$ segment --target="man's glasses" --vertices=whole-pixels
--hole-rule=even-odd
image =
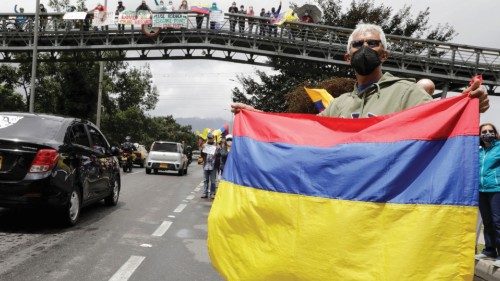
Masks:
[[[356,48],[361,48],[364,44],[366,42],[370,48],[380,47],[381,40],[369,39],[367,40],[362,40],[352,41],[351,43],[351,47]]]
[[[495,133],[494,130],[482,130],[481,133],[482,134],[490,133],[493,134]]]

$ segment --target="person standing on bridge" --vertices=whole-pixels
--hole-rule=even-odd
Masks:
[[[248,33],[252,34],[253,28],[255,24],[255,19],[251,18],[248,18]],[[249,7],[246,14],[248,16],[253,17],[255,16],[255,12],[254,11],[253,6],[249,6]],[[257,26],[256,28],[256,33],[257,31]]]
[[[168,3],[167,7],[166,5],[166,11],[170,12],[175,10],[175,8],[172,1],[170,0]]]
[[[385,34],[379,25],[360,23],[351,34],[348,40],[347,51],[344,57],[348,64],[354,69],[357,82],[353,91],[342,95],[332,101],[328,107],[318,115],[323,116],[353,118],[368,117],[388,114],[401,111],[411,107],[431,101],[432,99],[421,87],[416,84],[414,79],[398,78],[389,73],[382,73],[382,63],[388,59],[389,54]],[[489,108],[489,101],[485,89],[476,82],[463,92],[479,100],[479,109],[482,114]],[[256,110],[252,107],[241,103],[235,103],[230,106],[235,114],[241,109]]]
[[[39,7],[40,9],[40,31],[45,31],[47,24],[48,21],[47,10],[42,3]]]
[[[239,29],[239,33],[244,33],[245,29],[245,24],[246,18],[244,17],[239,17],[238,23]],[[244,5],[241,5],[239,10],[238,11],[239,14],[246,15],[246,11],[245,10]]]
[[[236,22],[237,22],[235,17],[234,16],[230,16],[230,32],[235,32]],[[229,7],[228,12],[229,13],[236,14],[238,13],[238,9],[236,5],[236,2],[232,2],[232,5]]]
[[[166,12],[167,11],[167,7],[164,2],[165,1],[161,0],[159,2],[156,0],[155,1],[156,7],[156,11],[162,12]]]
[[[187,0],[183,0],[181,3],[180,7],[179,5],[179,10],[189,10],[189,8]]]
[[[122,1],[118,1],[118,5],[115,12],[116,17],[118,17],[120,13],[124,11],[126,9],[125,6],[124,6]],[[118,24],[118,30],[120,31],[124,31],[125,25],[123,24]]]
[[[140,5],[136,8],[136,13],[140,11],[147,11],[151,13],[152,13],[152,11],[148,5],[147,5],[145,0],[143,0]]]
[[[270,32],[269,33],[274,35],[274,37],[277,37],[277,29],[276,22],[279,18],[282,5],[282,2],[280,1],[277,11],[273,6],[271,9],[271,16],[270,14],[271,20],[271,24],[269,28]]]
[[[265,36],[267,32],[266,31],[268,28],[268,21],[264,20],[259,20],[259,35]],[[262,17],[269,17],[264,8],[262,8],[260,13],[259,16]]]
[[[17,3],[14,7],[14,12],[19,15],[16,16],[15,21],[15,26],[17,30],[22,31],[24,30],[23,27],[26,21],[27,21],[27,17],[24,14],[24,8],[22,7],[19,8],[19,12],[17,9]]]
[[[476,259],[491,258],[497,258],[493,265],[500,268],[500,144],[498,131],[494,125],[489,123],[485,123],[480,126],[480,150],[479,154],[480,160],[480,177],[479,200],[479,208],[484,227],[484,233],[485,247],[481,253],[475,256]]]

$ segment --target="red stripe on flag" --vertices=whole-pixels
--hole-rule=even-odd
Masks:
[[[404,111],[387,115],[369,118],[352,119],[325,117],[307,114],[266,113],[244,110],[236,115],[235,122],[234,136],[243,136],[265,142],[276,142],[300,145],[311,145],[325,147],[345,143],[372,142],[389,142],[407,140],[437,140],[462,135],[478,135],[479,115],[479,102],[477,98],[472,99],[466,95],[459,96],[431,102],[408,109]],[[446,121],[449,126],[437,126],[434,124],[442,124]],[[257,123],[261,126],[250,126],[250,123]],[[241,118],[241,113],[246,118]],[[299,131],[303,133],[293,134]]]

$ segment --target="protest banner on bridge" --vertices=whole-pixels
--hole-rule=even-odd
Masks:
[[[94,11],[94,17],[92,21],[92,25],[95,27],[100,27],[115,24],[115,16],[114,12],[108,12],[98,11]]]
[[[223,11],[219,10],[213,10],[211,11],[210,12],[209,19],[210,23],[210,27],[214,29],[220,29],[224,20],[224,15]]]
[[[138,11],[138,12],[131,10],[126,10],[118,14],[118,24],[131,25],[148,25],[152,23],[151,17],[151,13],[147,11]]]
[[[63,20],[82,20],[86,18],[87,14],[87,12],[67,12],[69,13],[65,13],[63,17]]]
[[[164,13],[160,14],[153,14],[152,23],[153,27],[168,28],[173,28],[178,29],[183,28],[187,28],[188,21],[187,14],[167,13]]]

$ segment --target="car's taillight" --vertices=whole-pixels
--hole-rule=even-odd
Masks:
[[[37,173],[46,172],[52,169],[56,164],[58,160],[59,155],[56,149],[39,149],[31,165],[30,170],[31,173]]]

